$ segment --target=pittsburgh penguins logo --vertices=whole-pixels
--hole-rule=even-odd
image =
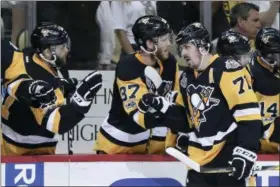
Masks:
[[[191,116],[191,119],[196,129],[197,129],[199,132],[201,123],[206,122],[207,120],[205,116],[205,112],[209,111],[211,108],[218,105],[220,101],[219,99],[212,98],[212,94],[215,88],[207,86],[209,87],[205,87],[200,85],[196,87],[192,84],[187,87],[188,96],[187,96],[189,104],[189,108]]]

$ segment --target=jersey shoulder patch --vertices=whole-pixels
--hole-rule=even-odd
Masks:
[[[191,77],[188,77],[194,73],[194,70],[188,67],[184,67],[182,70],[181,74],[180,75],[180,80],[179,78],[180,82],[180,86],[185,89],[186,87],[187,89],[188,83],[188,79]]]
[[[237,62],[237,61],[232,58],[226,57],[220,57],[216,59],[216,62],[214,66],[215,69],[219,69],[221,71],[229,72],[233,71],[237,71],[243,69],[243,66],[239,65],[241,64]]]
[[[237,61],[232,59],[229,59],[225,61],[225,69],[228,70],[239,69],[241,66]]]
[[[241,72],[244,67],[240,65],[237,61],[231,58],[225,57],[219,57],[214,63],[212,67],[214,72],[213,74],[214,76],[214,82],[218,84],[219,83],[221,79],[223,74],[226,73],[230,73]]]

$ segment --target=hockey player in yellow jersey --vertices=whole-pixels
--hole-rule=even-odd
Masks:
[[[150,94],[149,99],[144,94],[145,104],[160,112],[162,108],[169,108],[165,112],[165,116],[164,123],[170,123],[173,125],[165,124],[171,128],[174,134],[176,131],[179,135],[176,141],[182,152],[186,153],[193,160],[206,167],[228,167],[230,161],[234,171],[231,177],[227,174],[216,173],[208,174],[199,173],[193,170],[188,170],[187,182],[186,186],[190,187],[203,186],[207,187],[214,186],[245,186],[245,179],[251,175],[253,167],[257,159],[257,152],[260,147],[259,140],[261,136],[261,129],[262,123],[256,95],[252,89],[251,77],[248,71],[244,68],[236,61],[230,58],[210,55],[211,49],[208,31],[199,23],[193,23],[182,29],[178,34],[176,40],[181,55],[185,60],[189,67],[182,74],[180,78],[180,93],[176,98],[172,97],[168,97],[169,104],[164,105],[158,102],[158,96]]]
[[[263,124],[263,136],[261,139],[261,153],[275,153],[279,152],[279,145],[280,141],[279,136],[280,130],[280,126],[274,123],[275,118],[279,115],[279,106],[280,92],[278,72],[279,70],[279,59],[277,59],[277,54],[280,54],[280,43],[279,45],[280,38],[279,31],[271,28],[262,28],[257,35],[255,45],[256,51],[252,54],[250,50],[250,45],[248,39],[240,34],[232,31],[225,32],[218,40],[217,48],[220,55],[225,56],[230,56],[239,62],[242,66],[246,66],[252,75],[253,83],[253,88],[257,95],[261,112]],[[271,63],[271,59],[266,60],[268,54],[276,57]]]
[[[9,66],[11,66],[11,63],[10,58],[11,60],[14,54],[15,53],[20,52],[20,50],[14,46],[11,42],[7,40],[1,39],[1,80],[3,81],[5,78],[5,73]]]
[[[217,53],[221,56],[230,57],[240,63],[243,67],[247,67],[251,59],[253,51],[250,46],[250,42],[248,38],[237,32],[230,30],[227,31],[222,33],[222,36],[218,38],[217,45]]]
[[[40,80],[34,80],[27,74],[23,74],[11,75],[10,73],[14,66],[16,66],[17,60],[13,60],[13,58],[18,56],[22,54],[20,50],[9,41],[1,38],[1,101],[4,99],[6,94],[9,94],[10,89],[8,89],[4,86],[2,84],[7,84],[14,85],[11,83],[15,82],[17,85],[17,89],[13,93],[8,96],[10,96],[10,100],[15,99],[28,105],[32,104],[36,104],[38,106],[42,107],[51,105],[55,100],[55,94],[53,89],[51,85],[44,81]],[[1,139],[1,146],[2,144],[2,138]],[[2,137],[2,131],[0,136]]]
[[[255,41],[255,45],[256,51],[250,64],[250,69],[253,79],[253,88],[256,92],[259,103],[261,109],[261,113],[264,126],[263,128],[263,132],[261,152],[264,153],[278,153],[280,150],[280,124],[274,124],[276,117],[279,116],[280,84],[280,31],[276,29],[272,28],[262,28],[257,34]]]
[[[143,94],[157,91],[151,82],[148,78],[144,76],[145,67],[150,66],[158,71],[162,79],[162,85],[160,89],[166,92],[179,88],[178,83],[179,74],[178,65],[174,56],[169,53],[168,48],[171,43],[170,33],[172,32],[167,21],[162,18],[155,16],[145,16],[139,18],[135,23],[132,28],[136,43],[141,47],[140,51],[129,55],[125,58],[118,62],[115,74],[113,97],[112,103],[108,118],[102,124],[99,131],[94,149],[97,153],[116,154],[129,153],[133,154],[158,153],[164,153],[165,139],[167,131],[167,127],[162,127],[157,115],[148,113],[144,114],[138,110],[139,101]]]
[[[51,85],[44,81],[40,80],[34,80],[25,72],[15,72],[15,74],[11,73],[13,68],[17,66],[17,57],[23,55],[22,51],[18,49],[10,42],[5,40],[1,40],[1,85],[6,84],[13,85],[12,82],[15,82],[17,85],[16,91],[10,94],[11,97],[27,104],[31,104],[37,102],[37,105],[43,107],[49,105],[55,101],[55,94],[53,89]],[[3,99],[5,96],[12,89],[7,89],[3,86],[1,95]],[[13,60],[14,56],[16,58]]]
[[[4,82],[5,87],[8,91],[3,100],[1,115],[3,140],[2,151],[2,155],[23,155],[46,154],[54,154],[56,145],[59,140],[54,136],[57,134],[62,134],[70,130],[84,118],[85,113],[87,113],[90,107],[95,94],[100,88],[102,84],[102,78],[101,74],[95,71],[91,73],[80,82],[76,89],[75,83],[71,83],[67,81],[62,81],[58,76],[57,69],[66,62],[64,60],[70,49],[70,39],[66,31],[61,27],[52,23],[44,23],[35,28],[31,36],[31,40],[32,50],[25,50],[21,53],[17,53],[13,54],[10,65],[5,72],[5,79],[14,81],[10,82]],[[40,96],[54,93],[53,101],[47,105],[43,104],[36,99],[27,99],[31,103],[27,103],[17,98],[29,93],[36,93]],[[21,74],[34,80],[27,91],[20,88],[21,83],[27,81],[22,79]],[[46,92],[41,90],[49,84],[52,91]],[[37,84],[42,81],[45,84]]]

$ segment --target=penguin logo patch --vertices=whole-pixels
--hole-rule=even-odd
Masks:
[[[188,99],[187,97],[189,104],[189,110],[191,115],[191,119],[196,129],[197,129],[199,132],[201,123],[206,122],[207,120],[205,116],[205,113],[213,108],[219,104],[220,100],[212,97],[212,94],[214,90],[214,88],[209,86],[205,87],[200,85],[196,87],[192,84],[187,87]]]

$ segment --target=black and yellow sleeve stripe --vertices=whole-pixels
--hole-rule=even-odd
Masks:
[[[23,74],[21,75],[20,75],[16,78],[13,80],[11,80],[5,84],[5,86],[7,89],[9,95],[14,98],[18,100],[22,99],[26,99],[30,100],[30,98],[29,87],[34,80],[30,78],[27,74]]]
[[[31,107],[31,110],[36,120],[37,124],[44,127],[51,132],[55,133],[56,134],[62,134],[69,131],[70,130],[76,125],[84,118],[84,114],[80,113],[77,107],[74,103],[70,103],[66,105],[65,104],[65,100],[62,93],[59,89],[56,89],[55,92],[57,98],[54,106],[47,110],[46,109],[36,108]]]
[[[63,134],[69,131],[70,130],[82,120],[85,116],[77,110],[75,105],[72,103],[65,105],[51,109],[46,112],[40,109],[34,109],[32,110],[39,125],[56,134]]]

